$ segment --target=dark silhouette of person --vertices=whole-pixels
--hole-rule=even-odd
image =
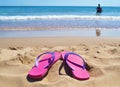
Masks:
[[[101,9],[100,4],[97,5],[99,6],[95,9],[97,10],[96,15],[100,15],[101,12],[102,14],[102,7]]]

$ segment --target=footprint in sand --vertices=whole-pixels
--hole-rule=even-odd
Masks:
[[[29,64],[33,62],[35,60],[31,58],[29,58],[29,56],[18,54],[17,53],[17,57],[14,59],[13,60],[13,61],[22,63],[23,64]]]
[[[111,54],[114,54],[118,52],[116,48],[112,48],[114,49],[110,49],[108,52]]]
[[[104,73],[101,68],[97,68],[97,66],[95,69],[95,67],[91,69],[90,72],[90,76],[93,77],[98,77],[104,75]]]
[[[24,48],[22,47],[8,47],[9,50],[18,50],[19,49],[20,50]]]

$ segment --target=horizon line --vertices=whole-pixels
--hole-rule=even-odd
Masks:
[[[57,6],[60,7],[61,6],[61,7],[64,6],[65,7],[71,6],[72,7],[72,5],[41,5],[41,6],[51,6],[52,7],[52,6]],[[1,6],[35,6],[35,5],[1,5]],[[81,7],[83,6],[84,7],[84,6],[93,7],[97,6],[96,4],[95,6],[92,5],[83,5]],[[103,6],[101,5],[101,7],[120,7],[120,6]],[[73,7],[80,7],[79,5],[73,5]],[[36,8],[37,6],[40,6],[40,5],[36,5]]]

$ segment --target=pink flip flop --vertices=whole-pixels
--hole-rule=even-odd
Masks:
[[[71,71],[73,77],[79,80],[84,80],[89,79],[90,76],[86,69],[86,64],[83,58],[79,55],[75,53],[71,52],[62,52],[62,57],[65,63],[66,64],[67,64]]]
[[[29,77],[33,79],[37,79],[35,80],[40,79],[41,79],[45,76],[52,65],[58,60],[59,60],[61,54],[58,52],[45,52],[47,53],[40,54],[36,59],[35,66],[29,71],[28,76]],[[40,56],[41,58],[39,62],[39,60]]]

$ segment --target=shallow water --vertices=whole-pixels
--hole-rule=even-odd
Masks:
[[[86,15],[86,17],[83,17],[83,19],[63,19],[65,18],[61,19],[45,19],[29,20],[17,20],[13,21],[13,20],[0,21],[0,28],[25,28],[30,27],[28,28],[32,27],[45,28],[101,28],[112,29],[116,28],[114,29],[119,29],[120,27],[120,20],[116,20],[117,18],[114,20],[110,19],[112,18],[105,19],[103,19],[107,17],[95,17],[97,19],[92,20],[94,19],[89,19],[93,17],[88,17],[88,19]],[[98,19],[100,18],[100,20]],[[120,19],[119,17],[118,19]]]
[[[56,37],[71,36],[82,36],[95,37],[96,35],[96,31],[94,30],[36,30],[38,31],[34,30],[36,31],[0,31],[0,38],[11,38],[26,37]],[[100,36],[103,37],[120,37],[120,30],[101,30],[100,32]]]

